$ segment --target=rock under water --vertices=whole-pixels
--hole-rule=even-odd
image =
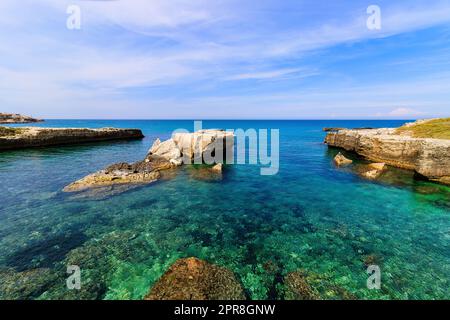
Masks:
[[[147,300],[241,300],[245,299],[244,291],[233,273],[227,269],[193,257],[177,260],[161,278],[157,282],[151,289],[149,293],[145,298]]]

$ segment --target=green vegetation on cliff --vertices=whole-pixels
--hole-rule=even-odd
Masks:
[[[13,128],[0,126],[0,136],[12,136],[17,134],[23,131],[23,129],[19,128]]]
[[[397,133],[402,134],[407,134],[417,138],[427,138],[446,139],[450,139],[450,118],[442,118],[440,119],[435,119],[427,121],[419,122],[409,125],[405,125],[397,129]]]

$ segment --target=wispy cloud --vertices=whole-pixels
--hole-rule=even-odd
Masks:
[[[392,57],[391,68],[387,67],[390,58],[382,59],[372,52],[375,47],[367,46],[362,55],[349,62],[336,57],[348,56],[352,46],[369,42],[385,50],[382,44],[390,38],[431,28],[448,28],[450,21],[450,4],[446,1],[379,1],[382,9],[382,31],[374,32],[365,27],[367,4],[363,1],[349,2],[285,1],[256,1],[243,4],[238,1],[176,0],[170,1],[156,0],[78,1],[52,0],[30,1],[3,0],[0,4],[0,40],[4,45],[0,47],[0,103],[10,111],[32,113],[42,117],[59,116],[64,112],[90,117],[95,109],[98,117],[112,111],[107,108],[120,102],[130,106],[129,111],[146,116],[167,114],[176,109],[181,114],[201,115],[212,96],[221,97],[228,100],[228,106],[253,106],[246,109],[257,117],[278,114],[277,102],[287,117],[308,114],[325,116],[314,106],[328,105],[340,106],[336,113],[346,117],[356,101],[362,106],[384,105],[382,114],[387,115],[398,106],[415,110],[419,104],[430,106],[432,100],[437,111],[446,103],[448,86],[440,80],[427,79],[428,74],[447,79],[448,65],[442,55],[448,48],[437,43],[441,59],[430,52],[427,56],[421,53]],[[69,32],[65,27],[67,5],[76,3],[82,8],[82,30]],[[399,72],[384,81],[380,73],[391,74],[394,67]],[[413,61],[427,59],[427,69]],[[375,56],[374,61],[363,61],[366,54]],[[270,97],[285,97],[272,103]],[[191,107],[179,111],[187,101]],[[405,104],[415,97],[415,105]],[[420,96],[414,86],[420,84]],[[360,115],[372,116],[372,110]],[[323,6],[332,6],[328,13]],[[219,106],[222,98],[214,99]],[[364,87],[354,85],[363,81]]]

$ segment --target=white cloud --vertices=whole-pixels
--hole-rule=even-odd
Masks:
[[[235,75],[225,78],[225,80],[248,80],[252,79],[255,80],[259,80],[279,78],[285,78],[286,76],[305,77],[313,76],[318,74],[318,72],[309,71],[299,68],[289,68],[285,69],[280,69],[268,71],[255,72],[251,73],[244,73]]]
[[[397,108],[388,113],[388,116],[397,117],[409,117],[422,116],[426,115],[426,112],[418,111],[410,108],[406,108],[402,107],[403,108]]]
[[[364,6],[343,10],[351,13],[336,12],[334,20],[318,21],[309,24],[294,20],[290,25],[277,24],[264,9],[264,2],[241,3],[237,1],[179,0],[168,1],[164,0],[73,1],[53,0],[31,1],[1,0],[0,7],[0,81],[1,103],[18,109],[25,104],[40,107],[70,101],[70,106],[92,106],[92,101],[112,105],[127,89],[157,86],[180,87],[204,80],[214,83],[247,80],[266,80],[307,77],[318,74],[318,68],[307,64],[303,67],[301,58],[309,56],[310,51],[377,37],[384,37],[444,23],[450,21],[450,4],[446,1],[418,1],[419,5],[412,6],[407,2],[382,5],[382,32],[370,32],[365,26],[366,12]],[[445,82],[426,79],[421,84],[405,81],[391,85],[371,85],[364,88],[341,89],[331,82],[325,90],[320,88],[312,92],[299,90],[295,95],[286,94],[275,103],[293,109],[299,105],[319,106],[326,103],[344,108],[349,105],[378,106],[408,105],[406,100],[420,92],[440,94],[449,89]],[[69,33],[65,28],[66,6],[75,3],[82,7],[82,30],[78,33]],[[253,97],[256,106],[277,97],[277,92]],[[233,95],[229,100],[230,104],[243,107],[251,98]],[[282,59],[296,59],[296,68],[280,67]],[[144,107],[134,96],[128,96],[130,105]],[[308,9],[304,2],[295,2],[299,10]],[[262,16],[257,25],[250,19],[258,14]],[[179,101],[168,99],[174,105],[184,105],[185,99]],[[384,109],[382,114],[387,115],[396,110]],[[201,97],[198,106],[209,99]],[[196,101],[192,100],[191,109],[196,108]],[[273,9],[282,4],[274,1]],[[384,99],[377,98],[377,94],[384,94]],[[157,100],[148,98],[148,105]],[[397,112],[404,111],[409,108],[398,108]],[[60,23],[61,29],[53,28]],[[245,15],[242,6],[247,6]],[[160,106],[159,100],[153,106]]]

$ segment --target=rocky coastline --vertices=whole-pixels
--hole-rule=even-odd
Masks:
[[[142,131],[138,129],[128,129],[106,128],[97,129],[77,128],[51,128],[29,127],[0,127],[0,150],[6,150],[59,145],[75,144],[91,142],[126,139],[140,139],[144,137]]]
[[[42,122],[45,120],[38,119],[23,115],[18,114],[0,113],[0,124],[4,124],[31,123]]]
[[[161,172],[166,170],[173,169],[184,164],[207,164],[213,166],[206,169],[211,177],[216,177],[221,175],[223,168],[222,164],[225,160],[225,156],[233,153],[231,149],[234,145],[234,134],[221,130],[216,130],[202,130],[192,133],[175,133],[172,138],[162,142],[158,139],[154,142],[147,155],[143,160],[131,164],[125,163],[118,163],[111,165],[104,169],[91,174],[76,181],[70,184],[63,189],[64,192],[77,192],[86,190],[91,188],[111,186],[121,184],[146,184],[158,181],[161,177]]]
[[[415,171],[418,176],[425,178],[431,181],[446,184],[450,184],[450,140],[446,139],[424,138],[415,137],[408,133],[399,133],[399,130],[394,128],[383,128],[379,129],[341,129],[334,131],[328,131],[324,142],[331,147],[341,148],[347,151],[354,152],[363,157],[371,161],[396,167]],[[415,124],[407,124],[406,127],[410,128],[416,125],[423,125],[427,121],[420,121]],[[374,174],[368,176],[377,177]]]

